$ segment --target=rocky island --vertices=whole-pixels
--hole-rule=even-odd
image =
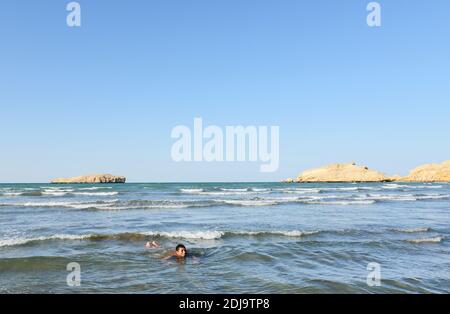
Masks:
[[[409,175],[405,177],[400,178],[396,181],[411,182],[450,182],[450,160],[449,160],[439,164],[434,163],[430,164],[426,164],[418,167],[410,171]]]
[[[353,163],[338,164],[340,163],[333,164],[318,168],[307,170],[301,173],[294,182],[385,182],[392,181],[389,177],[382,173],[368,168],[364,166],[359,166],[352,162]]]
[[[404,177],[398,175],[394,176],[388,176],[382,173],[364,166],[359,166],[354,163],[333,164],[318,168],[307,170],[303,172],[295,179],[289,178],[282,181],[286,183],[300,183],[329,182],[333,183],[344,182],[431,182],[450,182],[450,159],[440,164],[428,164],[420,166],[410,171],[409,175]]]
[[[85,184],[94,183],[125,183],[126,179],[125,177],[121,176],[114,176],[110,174],[95,174],[91,175],[81,176],[69,178],[60,178],[52,180],[51,183],[60,184],[66,184],[81,183]]]

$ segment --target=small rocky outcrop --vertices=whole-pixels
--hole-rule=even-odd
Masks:
[[[337,163],[318,168],[307,170],[301,173],[294,182],[387,182],[392,181],[389,177],[382,173],[368,168],[364,166],[359,166],[354,163],[341,164]]]
[[[110,174],[95,174],[91,175],[81,176],[69,178],[60,178],[52,180],[51,183],[59,183],[57,184],[64,183],[68,184],[71,183],[86,183],[84,184],[93,183],[125,183],[126,179],[125,177],[121,176],[114,176]]]

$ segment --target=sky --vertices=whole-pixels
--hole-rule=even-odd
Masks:
[[[355,162],[386,173],[404,175],[419,164],[450,160],[450,25],[448,0],[381,0],[381,27],[369,27],[366,22],[368,0],[135,0],[126,1],[81,0],[81,27],[68,27],[66,5],[71,1],[53,0],[3,0],[0,5],[0,182],[46,182],[56,177],[67,177],[92,173],[108,173],[127,176],[128,182],[229,181],[276,181],[297,175],[302,170],[336,162]],[[173,162],[170,150],[175,141],[170,135],[174,126],[183,125],[193,128],[194,117],[202,117],[204,125],[280,126],[280,163],[277,172],[262,173],[258,162]]]

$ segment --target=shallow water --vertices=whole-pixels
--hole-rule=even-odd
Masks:
[[[60,185],[40,184],[0,184],[0,292],[51,293],[118,293],[385,293],[450,293],[450,184],[399,184],[393,183],[353,184],[196,183],[189,184]],[[161,260],[161,256],[179,243],[184,243],[196,258],[182,262]],[[75,261],[81,265],[81,287],[71,287],[66,284],[67,264]],[[367,284],[368,264],[374,262],[381,265],[381,286],[372,287]],[[163,244],[161,249],[146,249],[144,245],[147,240],[155,240]]]

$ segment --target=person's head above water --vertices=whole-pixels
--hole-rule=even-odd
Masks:
[[[176,247],[175,252],[175,256],[180,258],[184,258],[187,252],[186,247],[182,244],[178,244]]]

